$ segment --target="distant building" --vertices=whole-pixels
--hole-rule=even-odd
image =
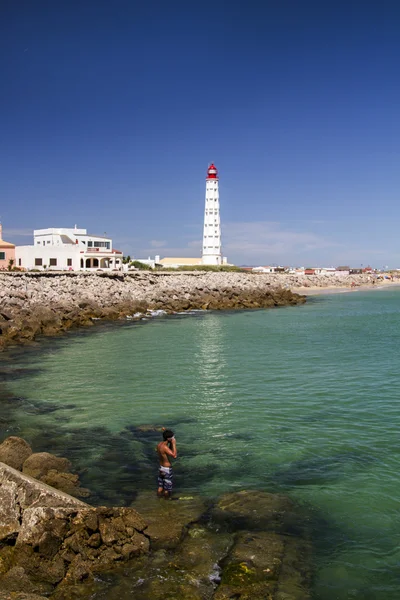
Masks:
[[[0,270],[8,269],[10,265],[11,266],[15,266],[15,245],[11,243],[7,242],[2,239],[2,225],[0,222]],[[10,261],[14,261],[11,264]]]
[[[348,266],[340,266],[336,268],[335,274],[341,276],[348,276],[350,273],[350,267]]]
[[[270,266],[258,266],[260,267],[256,267],[252,268],[252,271],[257,273],[269,273],[284,272],[284,268],[280,267]]]
[[[330,274],[334,274],[336,273],[336,269],[333,267],[324,267],[319,270],[320,275],[321,274],[327,275]]]
[[[87,234],[87,229],[80,229],[76,228],[54,228],[34,230],[34,244],[26,246],[17,246],[15,251],[16,261],[16,266],[25,268],[29,270],[33,269],[70,270],[91,270],[100,269],[105,270],[122,269],[123,253],[112,248],[112,238]]]
[[[201,258],[194,258],[172,257],[167,257],[160,260],[159,262],[163,267],[176,268],[182,266],[199,266],[203,264],[203,263]]]

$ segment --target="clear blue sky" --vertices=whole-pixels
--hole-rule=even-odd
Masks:
[[[398,1],[217,0],[210,2],[179,0],[114,0],[2,0],[0,7],[0,162],[0,212],[6,240],[30,244],[33,228],[80,226],[94,233],[112,235],[115,247],[135,256],[200,256],[206,168],[213,160],[219,169],[223,251],[236,264],[361,265],[400,267],[400,5]]]

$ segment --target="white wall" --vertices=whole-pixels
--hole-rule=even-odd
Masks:
[[[81,255],[80,250],[77,246],[73,245],[69,246],[38,246],[17,246],[15,250],[16,260],[16,267],[20,266],[27,269],[43,269],[46,264],[47,269],[56,270],[67,270],[71,269],[76,270],[80,270],[80,259]],[[42,265],[35,265],[35,259],[42,259]],[[56,259],[57,264],[50,266],[50,259]],[[68,259],[72,260],[72,265],[68,266]]]

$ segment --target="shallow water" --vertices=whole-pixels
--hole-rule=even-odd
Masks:
[[[255,488],[282,492],[308,507],[315,516],[316,570],[314,597],[319,600],[393,600],[399,597],[399,453],[398,367],[400,356],[400,289],[314,297],[305,306],[268,310],[221,313],[198,313],[122,325],[104,325],[56,340],[45,340],[38,346],[3,357],[0,373],[0,427],[2,438],[14,433],[28,439],[37,451],[49,450],[69,457],[81,473],[82,484],[93,491],[93,503],[130,504],[138,489],[154,489],[156,470],[154,447],[159,434],[136,429],[145,423],[174,427],[180,456],[176,464],[177,493],[197,493],[212,497],[228,490]]]

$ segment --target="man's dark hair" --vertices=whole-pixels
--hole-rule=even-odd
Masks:
[[[173,431],[168,429],[163,431],[163,438],[165,442],[168,439],[173,437],[174,435]]]

